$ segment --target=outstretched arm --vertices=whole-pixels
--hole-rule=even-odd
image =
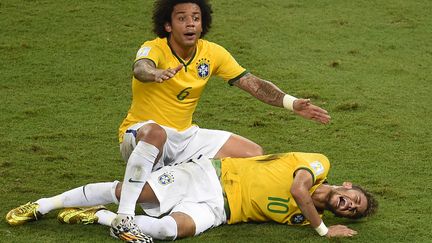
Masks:
[[[298,170],[295,175],[295,176],[290,192],[305,217],[309,220],[312,227],[317,230],[320,235],[324,235],[328,237],[343,237],[352,236],[358,233],[357,232],[343,225],[335,225],[331,226],[327,229],[319,215],[319,214],[314,204],[311,196],[309,192],[313,185],[312,176],[309,171],[303,170]]]
[[[169,68],[165,70],[156,68],[154,62],[148,59],[140,59],[134,63],[133,70],[134,77],[138,80],[142,82],[154,82],[161,83],[175,76],[175,74],[181,70],[183,66],[182,64],[174,68]]]
[[[321,123],[326,124],[330,121],[330,117],[327,111],[319,107],[312,104],[309,99],[296,99],[293,101],[287,101],[287,97],[293,97],[288,96],[275,85],[272,82],[261,79],[257,77],[252,74],[247,74],[232,84],[237,87],[249,93],[256,98],[261,101],[268,104],[279,107],[285,107],[293,110],[296,114],[308,119],[314,120]]]

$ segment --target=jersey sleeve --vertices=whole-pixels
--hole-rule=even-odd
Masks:
[[[214,52],[216,62],[214,74],[219,77],[232,84],[232,82],[237,80],[243,76],[247,73],[246,69],[239,65],[232,55],[224,48],[221,46],[213,43],[214,47]]]
[[[297,166],[294,171],[294,175],[298,170],[302,169],[306,170],[312,175],[313,185],[317,185],[323,183],[327,178],[328,173],[330,168],[330,163],[327,157],[321,154],[307,154],[300,153],[293,155],[296,156],[299,161],[301,161]]]
[[[160,47],[153,41],[146,41],[140,48],[137,52],[134,63],[135,62],[142,59],[148,59],[154,62],[155,66],[157,67],[160,61],[163,57],[163,53]]]

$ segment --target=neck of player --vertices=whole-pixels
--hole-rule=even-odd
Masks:
[[[331,194],[332,188],[332,186],[330,185],[325,184],[321,184],[315,191],[312,195],[312,199],[315,207],[318,210],[322,211],[326,209],[326,204],[328,201]]]
[[[185,46],[181,45],[175,41],[174,41],[172,37],[170,36],[168,40],[170,45],[172,49],[178,57],[179,57],[185,61],[189,61],[192,57],[194,53],[196,48],[196,44],[192,46]]]

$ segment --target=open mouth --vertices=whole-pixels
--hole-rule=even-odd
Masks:
[[[195,35],[196,34],[192,32],[188,32],[184,34],[187,38],[193,38]]]
[[[339,199],[337,205],[338,208],[344,208],[347,203],[346,199],[343,197],[339,197]]]

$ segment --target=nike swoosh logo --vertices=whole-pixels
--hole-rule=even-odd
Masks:
[[[128,181],[131,183],[145,183],[145,181],[133,180],[131,177]]]

